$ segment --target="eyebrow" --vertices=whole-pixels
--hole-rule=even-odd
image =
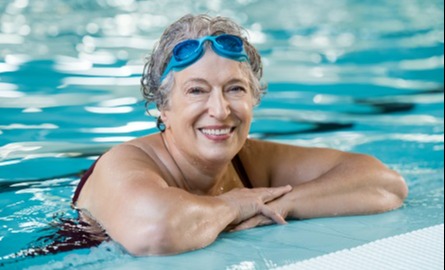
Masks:
[[[191,83],[199,83],[208,84],[207,80],[206,80],[202,78],[190,78],[192,79],[188,79],[183,85],[187,85]]]
[[[210,83],[206,80],[202,78],[196,77],[197,78],[192,78],[186,81],[183,85],[187,85],[191,83],[200,83],[210,85]],[[248,84],[248,81],[244,79],[238,78],[233,78],[228,81],[224,83],[226,85],[240,83],[244,84]]]
[[[234,78],[232,79],[225,84],[235,84],[237,83],[248,84],[248,81],[244,79],[238,78]]]

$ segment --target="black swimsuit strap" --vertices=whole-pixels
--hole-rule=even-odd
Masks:
[[[253,188],[253,187],[246,171],[239,155],[236,155],[234,159],[233,158],[232,163],[243,184],[246,188]]]

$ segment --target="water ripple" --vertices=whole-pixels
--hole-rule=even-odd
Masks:
[[[256,110],[251,136],[302,146],[331,148],[374,154],[408,179],[413,196],[402,213],[415,212],[409,226],[416,222],[424,224],[443,218],[443,172],[444,130],[443,110],[444,28],[443,0],[358,1],[354,0],[274,0],[176,0],[154,1],[130,0],[12,0],[0,2],[0,154],[1,222],[5,235],[0,236],[3,254],[14,254],[38,228],[46,225],[57,211],[69,210],[69,199],[82,171],[87,168],[95,158],[115,145],[156,131],[154,119],[146,117],[140,93],[139,80],[145,58],[169,23],[189,12],[228,16],[245,26],[251,40],[263,55],[266,78],[270,83],[269,93]],[[105,244],[86,255],[70,253],[60,261],[37,263],[35,269],[82,267],[103,268],[102,263],[135,262],[112,244]],[[232,267],[251,267],[256,262],[225,260]],[[214,252],[216,258],[226,260],[229,255]],[[267,261],[263,265],[270,266],[277,262]],[[174,264],[168,259],[166,265]],[[159,112],[151,110],[153,116]]]

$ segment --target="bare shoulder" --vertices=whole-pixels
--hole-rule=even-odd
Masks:
[[[287,179],[293,178],[293,184],[300,184],[308,181],[324,173],[334,166],[346,153],[335,149],[311,147],[307,147],[267,141],[253,140],[249,139],[246,143],[240,154],[249,174],[256,178],[261,180],[261,186],[278,186],[288,184]]]
[[[104,155],[98,163],[98,172],[110,177],[115,178],[117,177],[123,181],[129,181],[137,179],[143,179],[147,182],[152,182],[157,179],[161,178],[163,161],[159,158],[162,156],[159,146],[159,142],[155,135],[152,135],[127,142],[112,148],[109,152]],[[162,180],[160,184],[164,184]]]
[[[165,187],[167,185],[161,175],[162,173],[155,152],[156,145],[142,140],[135,140],[114,147],[100,157],[91,175],[83,188],[79,198],[78,204],[80,207],[87,206],[102,200],[109,201],[120,196],[119,194],[138,194],[137,190],[142,191],[141,187]],[[153,140],[149,137],[148,140]]]
[[[246,148],[251,149],[257,152],[267,153],[268,154],[275,153],[284,154],[286,153],[302,155],[305,159],[307,155],[316,155],[323,154],[340,155],[345,154],[345,152],[334,149],[323,147],[314,147],[300,146],[295,144],[291,144],[282,142],[277,142],[249,139],[246,143]]]
[[[118,165],[117,169],[118,168],[123,165],[128,165],[133,164],[135,160],[148,162],[152,159],[150,154],[150,148],[145,146],[140,139],[136,139],[131,141],[120,144],[113,147],[105,153],[100,157],[97,163],[98,168],[105,166]]]
[[[322,155],[326,155],[334,157],[345,153],[334,149],[311,147],[305,147],[296,145],[274,142],[249,139],[246,143],[241,153],[243,154],[245,158],[251,157],[257,159],[262,159],[266,160],[270,163],[272,162],[276,162],[280,163],[290,158],[294,161],[298,161],[301,162],[315,157],[316,158]]]
[[[242,162],[251,181],[254,187],[270,187],[272,184],[272,180],[271,176],[275,166],[275,161],[281,158],[280,153],[284,151],[291,146],[276,143],[267,141],[256,140],[252,139],[248,139],[239,154],[241,158]]]
[[[77,205],[79,209],[86,210],[107,232],[110,237],[130,250],[143,244],[139,239],[148,232],[154,223],[158,222],[158,216],[163,216],[159,214],[166,208],[165,198],[171,189],[163,176],[161,167],[156,156],[156,138],[153,142],[151,137],[129,142],[114,147],[100,158],[93,172],[81,192]]]

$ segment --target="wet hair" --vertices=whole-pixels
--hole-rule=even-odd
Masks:
[[[156,105],[158,109],[162,110],[167,108],[169,104],[169,97],[174,85],[174,78],[171,72],[161,83],[161,78],[171,58],[174,47],[181,42],[188,39],[197,39],[206,36],[214,36],[224,34],[229,34],[238,36],[243,39],[245,49],[250,59],[250,63],[242,63],[245,65],[250,86],[257,103],[258,104],[265,92],[266,86],[260,83],[263,75],[263,68],[261,58],[258,52],[249,42],[247,38],[247,32],[231,19],[222,17],[211,17],[207,15],[186,15],[168,27],[162,35],[159,42],[155,46],[152,53],[147,59],[144,69],[141,81],[142,87],[142,93],[145,100],[147,108],[152,104]],[[158,127],[162,124],[162,120],[158,119]]]

